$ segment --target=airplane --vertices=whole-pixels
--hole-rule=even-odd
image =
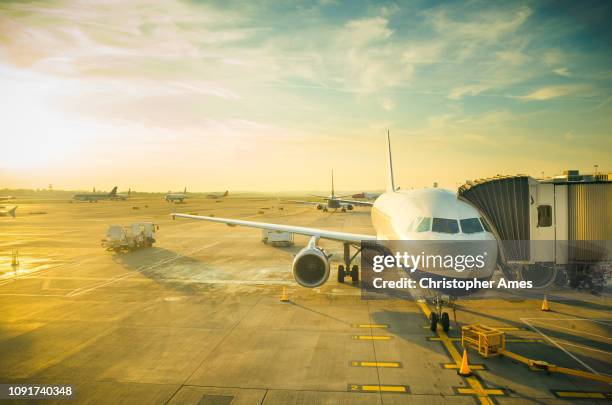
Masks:
[[[354,194],[350,197],[352,198],[356,198],[372,200],[377,198],[382,194],[380,193],[372,193],[363,192],[355,194]]]
[[[108,193],[101,193],[79,194],[73,195],[73,199],[79,201],[97,202],[100,200],[115,200],[117,197],[117,185]]]
[[[345,212],[353,210],[355,206],[371,206],[371,204],[366,202],[361,201],[347,200],[343,198],[344,196],[335,196],[334,184],[333,169],[331,172],[331,195],[327,196],[312,195],[312,196],[321,198],[325,201],[324,203],[298,200],[287,200],[287,202],[302,204],[307,204],[314,205],[319,211],[328,212],[331,208],[335,211],[339,209],[343,212]]]
[[[358,234],[306,227],[249,221],[236,219],[173,213],[174,217],[223,223],[229,226],[242,226],[309,236],[309,243],[293,258],[292,271],[295,281],[303,287],[312,288],[319,287],[327,281],[330,275],[330,263],[331,255],[318,245],[319,239],[327,239],[342,243],[344,247],[344,263],[338,266],[337,279],[341,284],[347,275],[351,277],[354,284],[359,283],[359,265],[350,265],[365,245],[374,244],[378,241],[410,241],[418,243],[414,251],[420,252],[418,242],[425,246],[426,241],[435,241],[445,248],[456,248],[456,241],[470,241],[478,252],[482,252],[486,259],[482,268],[442,273],[435,269],[431,270],[417,269],[410,277],[430,277],[433,281],[445,277],[450,280],[470,280],[477,278],[482,281],[490,281],[496,268],[497,256],[497,247],[494,237],[476,209],[467,203],[459,199],[453,191],[434,188],[399,191],[395,186],[393,170],[390,136],[387,132],[388,162],[388,182],[386,192],[380,195],[372,205],[371,217],[375,234]],[[441,296],[445,289],[429,288],[437,294],[434,300],[436,309],[430,316],[430,328],[435,332],[439,320],[445,332],[449,329],[449,314],[442,310],[445,303]],[[358,250],[351,256],[351,246]],[[464,296],[475,291],[464,291]]]
[[[208,194],[206,197],[206,198],[211,199],[218,199],[223,198],[228,196],[229,192],[227,189],[223,194]]]
[[[125,201],[131,197],[131,188],[129,188],[127,193],[117,193],[114,199],[115,200],[120,200]]]
[[[0,196],[0,201],[11,200],[15,199],[17,197],[11,196]]]
[[[183,203],[185,199],[190,197],[187,194],[186,188],[185,186],[183,193],[169,193],[164,196],[164,198],[167,202],[171,202],[178,201],[179,203]]]
[[[15,219],[17,206],[8,207],[2,206],[0,206],[0,217],[10,216],[14,218]]]

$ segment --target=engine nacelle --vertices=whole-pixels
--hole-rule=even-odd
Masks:
[[[318,209],[316,210],[321,210],[323,209],[323,205],[321,204],[317,204],[316,208]]]
[[[346,209],[350,211],[354,209],[352,208],[354,208],[352,204],[347,204],[346,207]]]
[[[328,280],[330,272],[330,258],[323,249],[317,246],[313,243],[303,249],[295,256],[292,267],[293,275],[298,284],[304,287],[311,288],[317,287],[323,284]]]

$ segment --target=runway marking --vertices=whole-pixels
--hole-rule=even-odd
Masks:
[[[383,324],[353,324],[352,327],[357,328],[389,328],[389,325]]]
[[[393,368],[402,368],[402,364],[399,362],[392,362],[370,361],[351,361],[350,364],[353,367],[370,367]]]
[[[539,321],[553,328],[565,330],[573,332],[577,332],[576,329],[566,328],[552,323],[544,322],[545,320],[552,321],[557,321],[561,320],[568,321],[598,321],[585,318],[523,318],[533,321]],[[580,335],[588,335],[600,338],[607,340],[612,340],[612,337],[604,336],[580,330]]]
[[[570,391],[554,390],[550,390],[554,395],[559,398],[585,399],[612,399],[612,393],[608,392],[578,391]]]
[[[496,395],[489,392],[492,390],[485,389],[479,379],[474,375],[470,376],[464,378],[470,386],[471,394],[476,396],[481,404],[493,405],[493,401],[489,397],[489,395]],[[454,344],[445,332],[438,328],[436,331],[439,337],[441,342],[457,366],[458,368],[460,366],[462,359],[462,355],[459,353]],[[421,302],[417,301],[416,303],[428,320],[432,312],[431,311],[425,302]]]
[[[561,350],[584,367],[589,371],[597,375],[601,375],[600,373],[594,370],[594,369],[564,348],[560,345],[554,340],[542,332],[536,327],[532,325],[528,321],[529,318],[521,318],[519,319],[532,329],[539,334],[546,340],[556,347]]]
[[[470,363],[469,365],[470,369],[475,370],[487,370],[486,366],[483,364],[474,364]],[[453,369],[455,370],[459,368],[458,364],[452,363],[444,363],[446,364],[441,364],[442,368],[447,369]]]
[[[598,352],[603,353],[608,355],[612,355],[612,352],[611,352],[604,350],[597,349],[586,346],[576,344],[565,342],[560,342],[558,341],[560,344],[567,345],[579,348],[586,350]]]
[[[391,340],[392,338],[391,336],[375,335],[354,335],[353,334],[352,339],[357,340]]]
[[[409,387],[404,385],[368,385],[352,384],[348,384],[348,392],[361,392],[384,393],[410,393]]]
[[[459,394],[466,395],[478,395],[478,390],[470,388],[458,387],[453,389]],[[501,396],[505,396],[506,394],[504,390],[498,389],[491,389],[483,388],[482,391],[488,395]]]

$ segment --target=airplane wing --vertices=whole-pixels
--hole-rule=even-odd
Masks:
[[[186,218],[214,222],[223,223],[229,226],[243,226],[255,228],[285,232],[309,236],[314,236],[326,239],[344,242],[349,242],[358,243],[364,240],[376,241],[376,236],[372,235],[358,234],[326,230],[322,229],[285,225],[232,219],[184,214],[178,214],[172,213],[172,217]]]
[[[299,200],[283,200],[283,202],[293,203],[298,204],[312,205],[316,205],[323,204],[320,202],[305,201]]]
[[[335,200],[345,204],[350,204],[356,206],[366,206],[371,207],[375,204],[373,202],[365,201],[348,200],[344,199],[337,199]]]

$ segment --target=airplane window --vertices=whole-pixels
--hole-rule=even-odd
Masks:
[[[438,218],[433,218],[432,232],[444,233],[453,234],[459,233],[459,227],[458,223],[456,219]]]
[[[427,232],[430,230],[431,222],[431,218],[427,217],[426,218],[422,218],[422,219],[418,226],[416,231],[419,232]]]
[[[486,220],[482,217],[480,217],[480,221],[482,225],[485,230],[485,231],[490,233],[492,232],[491,228]]]
[[[461,219],[460,222],[462,232],[466,234],[471,234],[476,233],[483,232],[483,228],[478,218],[471,218],[467,219]]]

